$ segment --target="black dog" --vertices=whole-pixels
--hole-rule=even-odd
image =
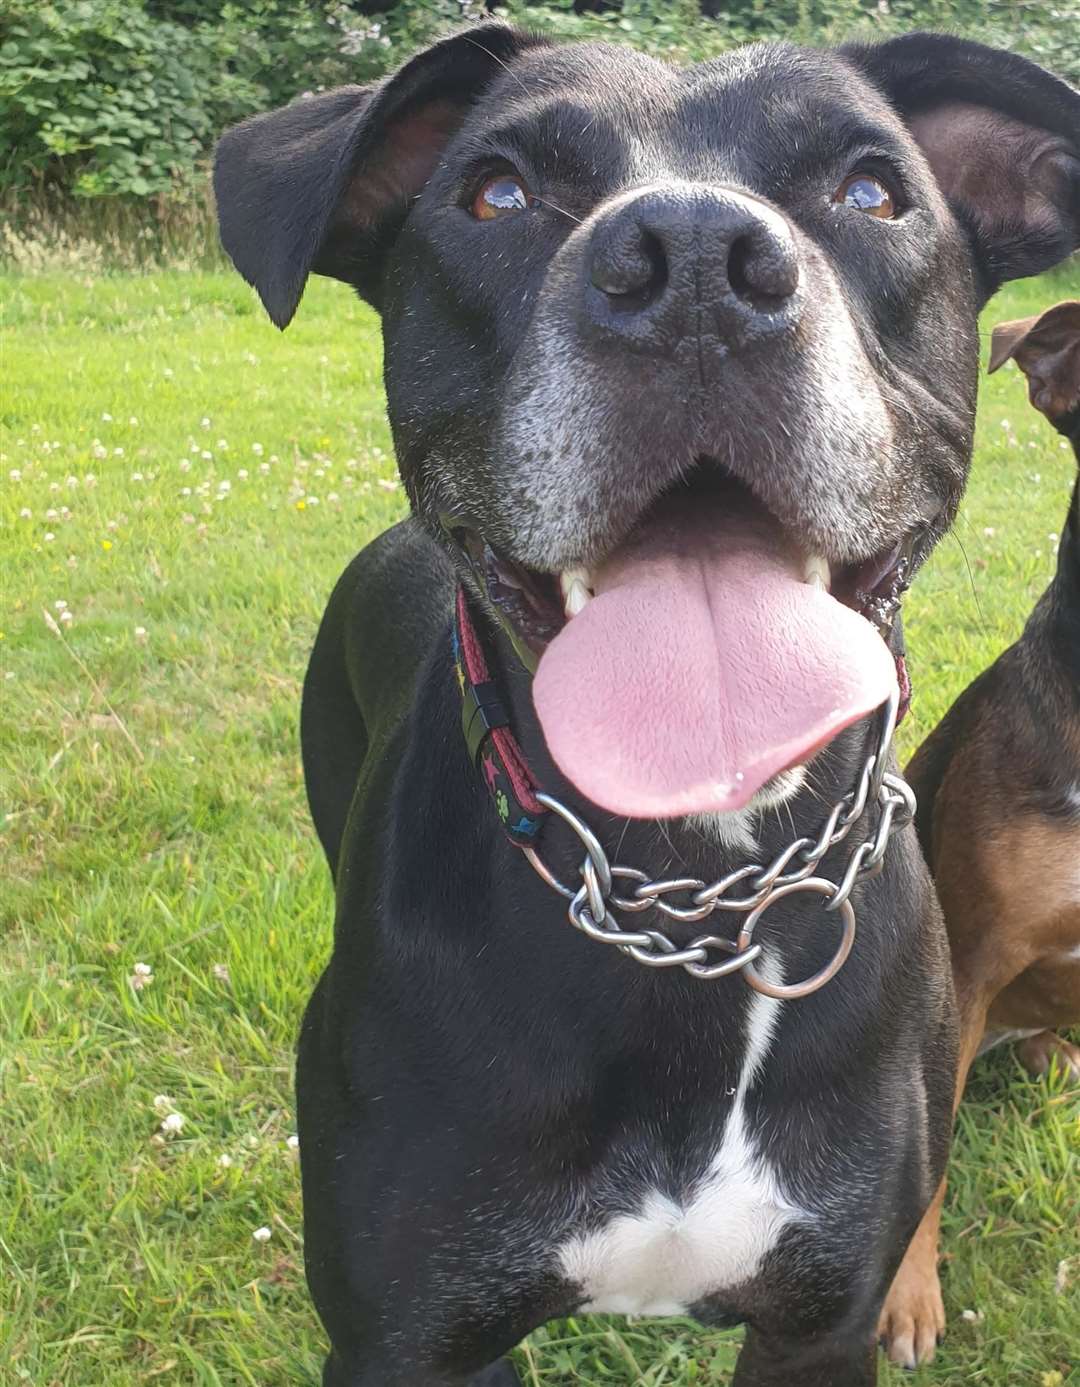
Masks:
[[[308,672],[301,728],[309,801],[338,886],[334,951],[302,1027],[298,1080],[308,1282],[333,1344],[324,1381],[338,1387],[513,1383],[502,1355],[542,1320],[582,1309],[691,1314],[711,1324],[750,1324],[735,1380],[741,1387],[873,1383],[876,1329],[894,1269],[944,1169],[956,1061],[945,935],[911,828],[882,845],[905,802],[870,760],[895,701],[899,600],[907,579],[955,513],[969,462],[976,387],[976,312],[1001,282],[1059,262],[1080,242],[1080,96],[1024,59],[930,34],[833,53],[759,46],[683,71],[612,45],[560,46],[492,24],[439,43],[377,87],[337,90],[243,124],[222,140],[215,175],[224,244],[279,326],[289,323],[311,270],[348,280],[383,316],[387,402],[414,516],[354,559],[330,600]],[[921,1334],[901,1303],[880,1321],[892,1354],[914,1361]],[[838,965],[850,941],[853,903],[864,928],[835,981],[797,1002],[783,988]],[[571,929],[558,896],[517,843],[573,894]],[[594,827],[598,842],[560,821],[565,805]]]

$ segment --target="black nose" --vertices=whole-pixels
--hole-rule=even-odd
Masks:
[[[586,319],[593,328],[655,348],[689,335],[714,336],[728,348],[737,348],[780,327],[789,327],[797,316],[798,250],[792,230],[783,215],[766,204],[736,191],[701,185],[676,185],[651,189],[612,208],[597,223],[587,250]]]

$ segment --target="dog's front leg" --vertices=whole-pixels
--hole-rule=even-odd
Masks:
[[[869,1324],[863,1332],[839,1336],[834,1333],[814,1338],[788,1339],[749,1327],[731,1387],[806,1387],[872,1387],[877,1381],[876,1345]]]
[[[361,1366],[348,1364],[338,1353],[332,1352],[326,1361],[323,1378],[323,1387],[520,1387],[520,1378],[509,1359],[502,1359],[472,1376],[466,1377],[433,1371],[429,1374],[410,1365],[403,1371],[385,1364]]]

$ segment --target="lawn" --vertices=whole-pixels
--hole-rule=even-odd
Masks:
[[[403,513],[381,396],[377,323],[340,285],[313,283],[295,326],[279,336],[235,275],[164,272],[142,276],[44,275],[0,280],[4,309],[0,453],[2,784],[0,807],[0,1381],[43,1387],[317,1384],[323,1338],[303,1286],[291,1068],[299,1015],[331,944],[331,890],[305,806],[296,739],[304,664],[329,587],[356,549]],[[882,1381],[1008,1387],[1080,1385],[1080,1095],[1059,1083],[1029,1080],[1005,1051],[979,1064],[960,1118],[945,1228],[950,1335],[935,1366],[912,1378],[884,1371]],[[917,698],[903,738],[909,752],[971,678],[1016,634],[1050,574],[1073,473],[1072,455],[1027,404],[1021,376],[1011,368],[984,384],[974,479],[960,521],[909,598],[907,628]],[[678,1322],[579,1319],[542,1330],[519,1353],[526,1384],[664,1387],[726,1382],[737,1339]],[[989,310],[988,324],[1080,293],[1080,268],[1013,288]]]

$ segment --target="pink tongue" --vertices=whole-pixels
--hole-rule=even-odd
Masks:
[[[847,726],[882,704],[896,685],[895,664],[884,642],[866,620],[822,590],[807,585],[777,523],[750,500],[724,498],[717,506],[668,502],[643,531],[622,545],[595,576],[595,597],[563,629],[543,655],[533,683],[534,701],[551,755],[574,786],[596,804],[616,814],[645,818],[739,809],[776,773],[806,760]]]

